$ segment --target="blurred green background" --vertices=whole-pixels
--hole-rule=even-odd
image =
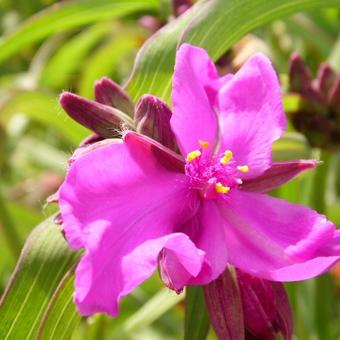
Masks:
[[[90,132],[70,119],[58,105],[58,95],[65,89],[93,99],[93,82],[103,76],[107,76],[122,84],[126,82],[131,72],[136,54],[146,40],[157,28],[174,19],[169,1],[120,1],[116,7],[115,2],[101,1],[0,0],[0,36],[7,37],[0,42],[0,291],[2,295],[28,235],[33,228],[57,210],[57,206],[47,206],[45,202],[47,197],[55,192],[62,181],[67,167],[67,160],[77,146]],[[340,69],[340,8],[310,10],[272,21],[261,27],[257,28],[233,45],[219,62],[220,72],[235,70],[254,52],[261,51],[270,56],[280,76],[284,93],[288,92],[288,76],[289,56],[294,51],[298,51],[315,74],[320,63],[327,62],[339,73]],[[75,326],[66,332],[76,339],[180,339],[183,335],[184,310],[183,297],[163,289],[160,281],[156,275],[122,302],[120,317],[114,320],[101,314],[87,319],[76,316],[71,324]],[[315,172],[307,173],[278,190],[273,194],[291,201],[308,205],[328,215],[331,220],[340,226],[340,154],[335,150],[320,150],[309,146],[305,137],[297,132],[290,126],[285,138],[275,145],[275,159],[291,159],[313,157],[321,158],[325,163]],[[294,311],[296,339],[312,339],[333,340],[340,339],[340,268],[319,279],[287,285]],[[285,100],[286,111],[294,111],[294,102],[288,95]],[[50,339],[62,339],[60,335],[50,334]],[[68,287],[70,296],[72,289],[72,281]],[[214,338],[212,331],[208,337]],[[10,339],[20,339],[14,335]]]

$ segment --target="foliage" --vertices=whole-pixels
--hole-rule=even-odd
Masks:
[[[319,63],[327,59],[339,73],[340,35],[340,0],[200,0],[180,17],[170,19],[168,24],[148,39],[151,34],[140,22],[142,16],[153,16],[155,22],[162,23],[171,11],[170,0],[72,0],[68,1],[36,0],[11,2],[7,0],[0,3],[0,79],[0,296],[0,339],[107,339],[112,337],[122,339],[179,339],[185,334],[187,339],[204,339],[209,329],[199,290],[190,289],[187,295],[188,313],[184,324],[184,295],[178,296],[164,289],[157,275],[124,299],[119,317],[113,320],[102,314],[84,319],[77,313],[72,301],[74,265],[80,255],[69,249],[53,219],[57,207],[45,204],[46,198],[57,190],[67,169],[67,161],[74,148],[91,132],[72,121],[58,106],[58,95],[63,90],[71,90],[91,99],[93,82],[102,76],[109,76],[119,83],[126,83],[126,89],[136,102],[142,94],[153,93],[170,102],[169,98],[176,47],[184,41],[205,47],[223,70],[235,70],[249,53],[263,51],[270,55],[281,76],[283,91],[287,91],[288,58],[293,49],[300,52],[313,70],[317,69]],[[322,159],[326,163],[315,173],[310,173],[287,184],[272,194],[292,201],[309,205],[322,212],[326,212],[339,227],[340,223],[340,153],[310,149],[304,137],[290,128],[286,137],[275,146],[275,159],[307,158],[313,155]],[[340,335],[340,303],[332,303],[340,294],[339,277],[326,276],[318,280],[289,284],[288,288],[294,312],[297,339],[338,339]],[[298,105],[293,96],[286,96],[284,102],[287,112]],[[207,338],[215,339],[211,330]]]

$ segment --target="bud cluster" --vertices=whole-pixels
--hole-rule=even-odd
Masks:
[[[290,92],[298,96],[299,102],[298,108],[295,112],[290,112],[292,121],[294,126],[297,130],[305,135],[311,145],[317,147],[331,149],[340,148],[340,75],[335,73],[328,64],[321,64],[316,79],[312,79],[311,73],[309,69],[298,54],[294,53],[291,57],[289,75],[289,86]]]

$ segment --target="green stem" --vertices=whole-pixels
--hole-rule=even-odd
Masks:
[[[210,323],[205,303],[203,291],[202,287],[198,286],[188,286],[186,289],[186,311],[185,315],[184,336],[184,340],[205,340],[207,337],[209,331]]]
[[[21,249],[22,243],[21,245],[21,240],[16,230],[13,222],[7,209],[7,207],[0,188],[0,228],[9,247],[12,253],[14,258],[16,259],[19,257]]]
[[[330,339],[330,335],[329,322],[331,318],[331,313],[332,299],[330,279],[328,275],[326,274],[315,279],[315,308],[314,315],[315,319],[314,321],[318,339]],[[323,163],[319,165],[316,171],[312,191],[311,202],[311,206],[320,213],[325,214],[327,210],[326,200],[327,182],[331,161],[331,154],[324,150],[321,153],[321,160]]]

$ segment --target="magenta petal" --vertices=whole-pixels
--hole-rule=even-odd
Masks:
[[[173,156],[165,150],[157,150],[157,144],[148,144],[148,139],[139,140],[137,134],[132,133],[125,136],[125,143],[116,143],[101,147],[76,159],[72,164],[65,181],[61,187],[59,193],[60,208],[63,217],[65,234],[72,247],[77,248],[86,246],[88,242],[93,243],[99,231],[108,227],[116,220],[115,214],[124,214],[124,220],[132,221],[135,213],[142,213],[146,203],[152,209],[152,204],[156,204],[161,210],[163,202],[167,202],[166,206],[172,203],[183,211],[182,206],[173,200],[183,198],[182,205],[186,200],[190,201],[192,197],[188,194],[186,177],[178,171],[171,161]],[[179,164],[179,160],[175,159],[174,164]],[[195,208],[195,201],[193,201],[191,206]]]
[[[198,212],[186,225],[181,228],[182,231],[189,235],[198,248],[203,250],[205,253],[205,262],[201,272],[196,278],[191,278],[189,284],[206,284],[217,278],[221,274],[223,273],[227,265],[228,261],[227,243],[225,233],[223,226],[223,219],[219,213],[219,209],[215,202],[207,200],[201,204]]]
[[[225,219],[226,237],[230,263],[244,271],[263,278],[276,281],[290,281],[306,279],[317,275],[328,269],[336,260],[336,256],[319,256],[318,251],[331,244],[336,236],[334,225],[323,216],[308,208],[294,204],[262,194],[242,192],[234,192],[230,197],[230,202],[221,204],[221,212]]]
[[[90,315],[94,313],[104,312],[112,316],[118,315],[118,305],[121,298],[127,295],[146,279],[150,277],[157,267],[159,254],[163,250],[168,250],[172,252],[178,261],[179,265],[191,275],[197,275],[201,268],[203,260],[203,252],[197,249],[187,235],[180,233],[171,234],[158,238],[150,239],[161,233],[146,225],[141,232],[134,230],[129,233],[121,233],[116,229],[109,230],[104,234],[98,247],[88,252],[82,259],[76,270],[76,292],[74,297],[79,311],[84,315]]]
[[[203,201],[198,211],[194,217],[180,228],[179,230],[189,236],[191,240],[195,243],[196,247],[205,253],[203,266],[198,274],[194,276],[187,273],[181,269],[177,259],[168,251],[162,253],[160,264],[161,277],[165,284],[169,287],[180,292],[184,285],[199,285],[206,284],[217,278],[225,269],[228,261],[225,234],[223,226],[223,220],[219,212],[218,206],[212,201]]]
[[[315,168],[318,162],[314,160],[293,160],[295,161],[278,162],[274,163],[263,173],[259,176],[255,178],[244,180],[242,185],[240,188],[241,190],[255,192],[267,192],[273,190],[277,188],[296,177],[303,171]]]
[[[217,118],[212,103],[217,93],[215,88],[216,84],[219,80],[216,69],[205,50],[186,44],[182,44],[177,53],[173,82],[172,100],[173,104],[173,114],[171,120],[171,125],[181,151],[184,156],[199,147],[198,140],[204,140],[209,142],[212,146],[215,144],[218,131],[218,125]]]
[[[240,165],[248,165],[250,170],[243,178],[252,178],[258,176],[270,166],[271,162],[272,143],[282,135],[286,126],[286,121],[282,106],[280,87],[275,71],[271,63],[264,55],[257,54],[250,58],[247,62],[226,84],[219,92],[219,110],[221,145],[221,151],[230,150],[233,152],[236,163]]]
[[[77,270],[75,299],[81,312],[87,314],[104,311],[112,315],[116,314],[119,297],[126,294],[152,273],[159,253],[162,247],[173,249],[180,259],[186,251],[187,256],[178,260],[191,275],[196,275],[201,270],[202,252],[196,249],[187,236],[169,236],[196,213],[198,202],[196,195],[188,190],[187,178],[173,166],[171,153],[167,153],[166,148],[158,150],[157,143],[150,144],[148,139],[133,133],[126,133],[123,143],[116,143],[94,150],[73,161],[65,181],[60,189],[59,200],[63,221],[63,226],[67,240],[73,248],[85,247],[86,253]],[[183,244],[182,248],[187,250],[174,249],[175,238],[178,245]],[[126,273],[132,268],[136,271],[134,275]],[[160,239],[155,244],[150,241]],[[174,163],[179,162],[176,158]]]

